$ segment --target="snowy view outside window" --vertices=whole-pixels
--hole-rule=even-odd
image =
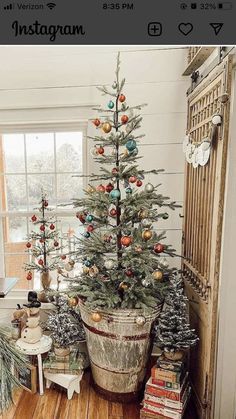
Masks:
[[[3,269],[0,275],[15,276],[21,278],[15,288],[27,288],[28,286],[22,266],[27,258],[25,251],[25,242],[26,236],[31,230],[32,224],[30,220],[40,200],[42,187],[47,194],[50,207],[54,208],[58,217],[58,226],[66,242],[70,239],[73,246],[73,234],[79,234],[79,224],[72,207],[62,205],[69,203],[72,197],[81,197],[83,192],[83,179],[74,176],[83,174],[83,132],[51,132],[47,133],[6,134],[0,137],[1,203],[1,218],[0,233],[1,241],[0,254],[2,266],[5,266],[5,273]],[[37,273],[34,279],[34,288],[38,286]]]

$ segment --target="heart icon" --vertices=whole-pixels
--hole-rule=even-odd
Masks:
[[[184,35],[187,36],[193,29],[193,25],[190,23],[180,23],[178,27],[180,32]]]

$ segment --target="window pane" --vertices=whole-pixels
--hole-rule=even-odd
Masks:
[[[12,255],[8,254],[5,254],[5,273],[7,277],[14,277],[19,278],[18,282],[15,284],[14,289],[27,289],[32,287],[33,285],[33,280],[31,281],[27,281],[26,277],[26,273],[23,268],[24,264],[28,262],[28,257],[26,253],[21,253],[23,254],[16,254]]]
[[[24,134],[9,134],[3,136],[3,168],[5,173],[20,173],[18,172],[24,173],[25,169],[24,150]]]
[[[57,167],[57,172],[78,172],[82,173],[82,132],[63,132],[61,133],[56,133]]]
[[[76,177],[71,174],[71,175],[66,174],[62,175],[58,174],[57,177],[57,192],[58,202],[59,206],[61,204],[70,203],[72,198],[81,198],[83,194],[83,179],[80,177]]]
[[[56,206],[55,187],[54,175],[51,175],[43,174],[41,175],[29,175],[28,178],[28,187],[29,205],[29,209],[31,210],[39,207],[41,199],[42,189],[47,195],[49,203],[49,206]]]
[[[25,246],[27,234],[27,221],[25,217],[2,217],[2,225],[4,240],[5,248],[5,252],[10,253],[20,252],[26,250]]]
[[[2,194],[2,210],[5,211],[11,210],[25,211],[27,210],[26,187],[25,175],[5,175],[5,183],[2,179],[3,186],[5,190],[5,194]]]
[[[54,171],[54,135],[51,133],[42,133],[38,134],[26,134],[26,139],[27,161],[27,170],[29,173],[52,172]]]

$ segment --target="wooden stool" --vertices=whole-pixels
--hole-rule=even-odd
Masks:
[[[70,400],[73,396],[74,390],[78,395],[80,392],[80,382],[82,378],[83,374],[83,371],[80,372],[80,374],[76,375],[65,374],[61,373],[51,373],[44,371],[44,375],[46,379],[46,388],[50,388],[52,382],[58,384],[63,387],[67,389],[67,398]]]

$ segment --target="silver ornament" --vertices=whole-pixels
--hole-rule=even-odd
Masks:
[[[144,316],[138,316],[135,320],[136,324],[139,326],[143,326],[146,322],[146,320]]]
[[[151,220],[147,219],[143,219],[141,222],[142,226],[145,228],[149,228],[153,225],[152,224]]]
[[[220,126],[222,123],[222,116],[220,114],[216,114],[212,116],[212,124],[215,125]]]
[[[112,85],[112,88],[115,89],[117,88],[117,82],[115,80]]]
[[[142,282],[142,284],[144,287],[148,287],[150,285],[150,281],[146,279],[145,278]]]
[[[145,185],[145,191],[148,193],[152,193],[154,190],[154,186],[150,183],[149,183]]]
[[[109,259],[107,260],[106,260],[104,264],[105,268],[109,270],[114,268],[115,264],[114,260]]]
[[[168,267],[168,263],[167,259],[162,257],[162,259],[161,257],[159,263],[160,261],[160,266],[161,264],[163,268],[167,268]]]

